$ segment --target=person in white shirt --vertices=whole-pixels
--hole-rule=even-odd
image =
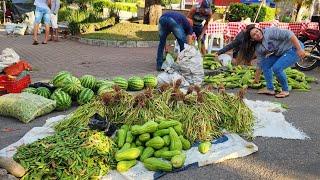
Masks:
[[[51,36],[50,40],[58,41],[58,12],[60,8],[60,0],[51,0],[51,27],[50,32]]]
[[[36,5],[35,16],[35,21],[34,28],[33,41],[34,39],[33,45],[38,45],[38,37],[39,25],[42,19],[44,20],[45,28],[45,38],[42,44],[47,44],[49,33],[50,26],[49,28],[50,22],[50,9],[49,7],[51,3],[51,0],[35,0],[34,3],[35,7]]]

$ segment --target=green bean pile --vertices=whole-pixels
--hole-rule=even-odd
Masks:
[[[104,133],[81,128],[68,128],[53,135],[39,140],[27,145],[19,147],[17,153],[14,155],[14,159],[24,167],[27,171],[27,172],[22,179],[88,179],[97,178],[108,173],[111,168],[114,167],[114,160],[115,146],[112,140],[103,134]]]

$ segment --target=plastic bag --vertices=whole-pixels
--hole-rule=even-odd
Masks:
[[[90,129],[104,131],[107,137],[108,136],[112,136],[116,130],[116,126],[109,121],[108,121],[106,117],[101,117],[97,112],[91,119],[88,125]]]
[[[40,87],[45,87],[49,89],[51,93],[55,92],[53,91],[56,90],[56,86],[55,88],[52,84],[43,82],[35,82],[37,83],[30,84],[29,87],[37,88]]]
[[[169,53],[167,53],[166,56],[165,60],[162,65],[161,69],[166,70],[170,69],[173,64],[174,64],[174,60],[173,56]]]
[[[231,64],[232,58],[230,55],[226,54],[222,54],[218,56],[218,60],[220,60],[223,66],[227,66],[230,62]]]
[[[27,123],[39,116],[41,116],[49,113],[53,111],[54,110],[56,106],[56,102],[38,95],[27,93],[22,93],[18,94],[7,94],[0,97],[0,115],[5,116],[7,116],[16,118],[25,123]]]
[[[180,69],[180,73],[188,82],[189,83],[195,85],[199,85],[203,82],[204,76],[203,62],[201,54],[199,50],[198,50],[193,46],[186,44],[185,45],[185,49],[179,53],[177,60],[177,64],[179,65]]]
[[[5,30],[7,34],[13,34],[15,26],[17,25],[13,23],[6,23],[5,28]]]
[[[34,24],[35,17],[34,12],[34,11],[26,13],[25,12],[26,17],[23,22],[25,23],[27,27],[26,30],[25,34],[33,34]]]
[[[13,33],[19,35],[24,35],[26,31],[27,27],[27,25],[23,23],[19,24],[17,24],[14,29]]]
[[[14,50],[10,48],[7,48],[3,50],[1,55],[0,56],[0,66],[3,67],[7,67],[11,65],[20,61],[20,57]]]
[[[173,84],[179,79],[183,80],[182,81],[181,85],[182,89],[184,87],[188,87],[190,84],[186,81],[184,77],[177,72],[170,73],[166,72],[164,72],[160,73],[157,77],[158,82],[158,86],[161,86],[163,84]]]

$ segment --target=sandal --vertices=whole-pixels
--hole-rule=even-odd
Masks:
[[[289,96],[289,92],[287,91],[282,91],[274,96],[277,98],[284,98]]]
[[[268,90],[267,88],[263,88],[259,90],[258,93],[259,94],[271,95],[275,95],[275,91],[273,90]]]
[[[34,41],[32,45],[37,45],[40,44],[36,41]]]

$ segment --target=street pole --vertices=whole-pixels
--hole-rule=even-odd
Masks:
[[[5,22],[6,18],[5,16],[6,10],[6,6],[5,1],[0,0],[2,1],[0,1],[3,6],[2,10],[3,8],[3,24],[5,24],[6,20]]]

